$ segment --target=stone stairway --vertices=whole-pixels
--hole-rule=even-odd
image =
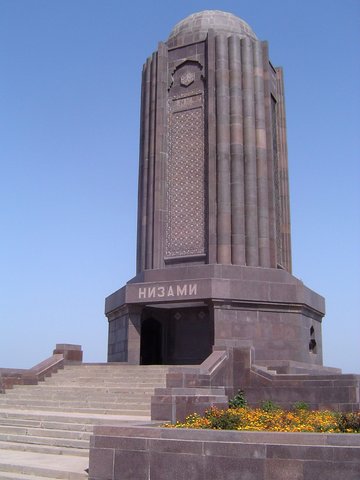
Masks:
[[[89,439],[94,425],[112,425],[129,420],[149,421],[150,415],[150,403],[154,388],[164,386],[167,368],[163,366],[135,366],[116,364],[82,364],[80,365],[66,365],[64,369],[37,385],[16,386],[0,396],[0,480],[9,479],[29,480],[57,478],[73,480],[87,478]]]

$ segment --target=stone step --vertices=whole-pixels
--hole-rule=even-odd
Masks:
[[[65,378],[93,378],[101,376],[103,378],[132,378],[130,377],[139,378],[163,378],[166,374],[166,372],[152,372],[132,371],[128,371],[124,370],[115,372],[99,371],[99,372],[88,370],[89,371],[82,370],[69,372],[65,371],[61,371],[52,376],[46,378],[44,381],[48,380],[55,377],[64,379]]]
[[[45,381],[55,377],[60,378],[94,378],[100,376],[104,378],[128,378],[132,377],[137,378],[161,378],[166,375],[166,371],[162,372],[158,372],[135,371],[128,371],[126,369],[112,372],[110,371],[97,371],[87,370],[70,371],[64,370],[60,371],[52,376],[46,378]]]
[[[147,421],[150,416],[151,397],[155,387],[164,387],[166,378],[166,367],[145,367],[117,365],[84,365],[70,366],[66,365],[65,368],[37,385],[17,386],[0,396],[0,480],[8,479],[29,480],[56,478],[74,480],[87,478],[86,472],[89,441],[94,425],[114,425],[125,420]]]
[[[80,370],[103,371],[121,371],[125,370],[130,371],[142,371],[147,372],[152,371],[159,372],[167,371],[174,365],[132,365],[125,363],[121,363],[115,362],[117,363],[92,364],[94,363],[71,364],[67,364],[65,368],[58,370],[58,372],[67,372]]]
[[[136,376],[128,375],[116,376],[112,375],[106,376],[84,376],[80,374],[72,376],[64,377],[50,377],[40,384],[63,384],[81,382],[81,381],[86,382],[116,382],[118,383],[131,381],[129,382],[132,383],[138,382],[139,383],[144,382],[148,383],[157,382],[162,382],[164,377],[146,375],[142,376]]]
[[[0,478],[11,478],[26,479],[26,476],[32,476],[32,480],[36,477],[46,479],[81,480],[89,478],[85,470],[88,466],[88,458],[65,455],[40,454],[35,452],[22,452],[6,450],[0,450]]]
[[[114,389],[100,388],[96,389],[87,387],[81,388],[63,388],[59,387],[53,388],[48,387],[42,389],[9,391],[5,394],[1,395],[0,400],[3,399],[10,398],[14,399],[22,397],[44,397],[44,393],[47,396],[57,397],[61,396],[68,397],[82,398],[98,396],[105,396],[122,397],[126,395],[136,396],[140,397],[146,395],[150,396],[153,395],[154,389],[139,388],[128,390],[124,387],[121,392]]]
[[[140,415],[150,415],[150,405],[139,405],[141,406],[130,404],[132,405],[125,405],[120,409],[119,407],[112,409],[104,407],[103,408],[85,407],[78,407],[78,408],[62,406],[44,408],[44,411],[53,412],[63,412],[87,414],[114,415],[129,415],[133,416]],[[18,410],[32,410],[28,405],[18,406],[17,407]],[[12,409],[14,407],[11,405],[2,405],[1,408],[2,410],[6,410],[6,408]],[[42,409],[38,405],[34,405],[33,410],[37,411]]]
[[[150,407],[150,399],[143,399],[145,400],[135,402],[130,400],[119,401],[115,402],[108,402],[104,401],[94,402],[86,401],[82,402],[49,400],[36,400],[36,399],[13,402],[0,402],[0,409],[14,408],[18,408],[19,410],[29,408],[29,410],[33,410],[35,408],[53,411],[54,409],[57,410],[63,406],[67,412],[72,409],[75,411],[87,409],[118,410],[122,408],[127,409],[128,407],[133,408],[143,408]]]
[[[156,373],[148,372],[150,373],[136,372],[119,372],[115,373],[107,372],[90,372],[78,371],[80,372],[63,373],[59,373],[47,378],[43,381],[47,382],[51,381],[57,378],[58,380],[63,379],[91,378],[118,379],[125,379],[129,378],[142,379],[148,378],[149,379],[161,379],[165,377],[165,373]]]
[[[28,420],[37,420],[40,422],[60,422],[65,425],[68,424],[70,429],[73,423],[91,425],[89,426],[98,425],[110,424],[115,424],[118,422],[122,422],[126,419],[126,415],[102,413],[101,414],[85,412],[84,413],[78,412],[65,412],[67,413],[42,410],[22,410],[9,408],[8,410],[0,410],[0,418],[7,420],[15,419]]]
[[[73,376],[75,377],[50,378],[45,381],[40,383],[39,385],[71,385],[75,384],[86,385],[90,383],[95,385],[100,384],[118,384],[119,386],[128,384],[133,385],[140,385],[144,384],[151,385],[155,383],[159,383],[163,384],[165,381],[165,379],[161,377],[138,376],[134,377],[130,376],[114,377],[116,376],[102,377],[95,377]]]
[[[0,472],[0,480],[53,480],[53,478],[35,475],[31,475],[23,474],[15,472]]]
[[[63,368],[58,369],[58,373],[65,373],[82,371],[111,372],[121,372],[125,371],[132,372],[150,372],[161,373],[165,371],[168,371],[171,366],[163,365],[134,365],[122,364],[114,365],[106,364],[102,365],[86,364],[82,364],[74,365],[68,364]]]
[[[142,405],[143,406],[149,405],[149,399],[145,398],[135,402],[131,399],[118,399],[117,401],[113,401],[103,398],[102,401],[97,401],[87,400],[79,401],[62,399],[56,400],[45,400],[33,398],[30,398],[25,400],[17,399],[15,401],[11,399],[0,399],[0,408],[6,408],[7,406],[14,407],[28,407],[32,406],[47,407],[61,407],[63,406],[67,408],[95,408],[118,409],[122,406],[134,406],[134,402],[138,406]]]
[[[36,420],[11,418],[5,418],[1,417],[1,411],[0,413],[0,425],[10,425],[22,427],[36,427],[41,425],[41,422],[40,422]]]
[[[11,399],[9,398],[0,400],[0,410],[3,405],[17,405],[48,404],[75,404],[73,405],[80,404],[86,406],[91,403],[93,404],[97,403],[102,404],[112,404],[121,405],[125,403],[132,403],[133,405],[139,403],[150,403],[151,395],[142,395],[130,395],[118,396],[98,395],[94,397],[88,395],[84,397],[80,396],[64,396],[60,397],[54,396],[48,396],[45,401],[43,396],[22,396],[18,398]]]
[[[7,442],[15,442],[25,444],[27,443],[41,445],[47,445],[63,447],[80,448],[89,449],[89,440],[82,440],[62,438],[48,437],[35,436],[25,435],[18,435],[4,434],[0,433],[0,441]]]
[[[80,432],[92,432],[92,425],[72,423],[68,423],[49,421],[33,420],[29,419],[15,418],[2,418],[0,413],[0,427],[7,425],[11,425],[17,427],[25,427],[40,428],[60,430],[68,430]]]
[[[80,386],[74,385],[57,385],[47,384],[45,385],[33,385],[25,387],[16,385],[13,389],[7,390],[5,395],[19,395],[28,392],[27,394],[37,394],[44,395],[45,391],[51,394],[55,394],[65,392],[77,394],[95,394],[100,393],[102,394],[107,393],[112,394],[135,393],[143,393],[152,394],[154,390],[153,384],[151,387],[135,386],[131,385],[123,386],[112,386],[112,387],[85,385]]]
[[[90,379],[92,378],[82,379],[75,379],[66,383],[62,383],[57,380],[53,382],[49,381],[48,385],[59,385],[71,387],[74,386],[88,386],[115,387],[119,387],[126,388],[126,384],[136,388],[152,388],[161,387],[165,385],[165,381],[157,381],[149,379],[137,381],[135,383],[134,379],[127,379],[121,382],[114,379],[105,380],[97,378],[98,379]]]
[[[69,372],[65,370],[57,373],[51,376],[45,378],[45,382],[53,378],[89,378],[94,378],[98,377],[107,378],[146,378],[144,377],[153,378],[161,378],[165,376],[167,372],[152,372],[132,371],[134,372],[124,370],[120,371],[114,372],[99,371],[99,372],[88,370],[89,371],[84,370],[74,371]]]
[[[48,437],[52,437],[68,439],[73,439],[84,440],[89,441],[91,432],[83,432],[68,430],[63,430],[40,428],[32,428],[34,427],[27,428],[9,425],[0,425],[0,435],[10,434],[11,435],[22,435]]]
[[[141,416],[149,416],[151,408],[150,405],[128,405],[123,407],[115,409],[104,408],[82,407],[75,408],[62,406],[54,407],[49,408],[49,406],[43,409],[48,413],[64,413],[84,415],[84,416],[91,415],[100,415],[108,417],[134,416],[138,415]],[[31,408],[23,406],[25,407],[17,407],[17,411],[21,412],[22,410],[27,412],[32,410]],[[38,407],[38,406],[34,406],[33,409],[34,413],[42,409]],[[9,410],[11,411],[13,407],[9,406]],[[6,410],[3,408],[4,412]]]
[[[131,402],[133,403],[150,402],[151,398],[151,394],[142,394],[105,394],[103,395],[99,394],[93,395],[89,394],[85,395],[59,394],[60,395],[52,394],[46,396],[47,400],[45,401],[61,403],[70,402],[89,404],[89,402],[110,403],[114,403],[119,404]],[[27,403],[31,404],[31,402],[43,402],[44,395],[41,395],[22,394],[17,396],[7,397],[4,399],[0,399],[0,406],[3,404],[9,404],[18,405]]]
[[[0,449],[12,450],[17,451],[27,451],[37,453],[47,454],[62,455],[70,455],[88,457],[88,449],[83,448],[79,449],[80,448],[58,446],[46,445],[41,445],[29,443],[13,442],[0,441]]]
[[[83,379],[86,380],[110,380],[123,381],[121,380],[127,381],[128,379],[142,381],[146,380],[151,381],[162,381],[165,375],[149,375],[147,374],[143,375],[129,374],[125,375],[121,374],[117,375],[84,375],[80,373],[78,375],[64,376],[57,377],[52,376],[43,381],[45,383],[51,383],[55,381],[60,382],[60,379],[64,381],[65,384],[68,381],[74,381]]]

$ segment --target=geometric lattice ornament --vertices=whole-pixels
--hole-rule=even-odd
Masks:
[[[203,106],[189,110],[174,112],[169,112],[169,150],[167,176],[167,216],[166,239],[166,257],[195,255],[205,253],[205,222],[204,201],[205,197],[204,172],[204,129]]]

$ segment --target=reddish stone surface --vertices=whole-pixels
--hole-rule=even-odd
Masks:
[[[126,425],[117,427],[95,427],[94,434],[91,438],[89,480],[114,480],[119,478],[143,480],[159,480],[173,478],[183,478],[187,480],[232,480],[236,478],[245,478],[253,480],[312,480],[316,478],[327,479],[357,480],[360,475],[360,436],[355,434],[322,434],[220,431],[184,429],[167,429],[150,426],[137,426]]]
[[[175,26],[166,42],[160,42],[157,50],[147,60],[143,68],[139,171],[137,275],[106,299],[105,310],[109,323],[108,361],[136,364],[166,364],[179,366],[168,373],[166,389],[157,389],[152,401],[152,419],[181,419],[194,411],[201,412],[212,404],[221,406],[241,388],[245,390],[249,401],[254,406],[268,399],[287,407],[297,401],[305,401],[313,407],[353,410],[359,408],[359,376],[341,376],[339,370],[323,367],[322,344],[322,321],[325,310],[325,300],[292,275],[288,166],[283,71],[270,63],[267,43],[260,41],[245,21],[230,14],[217,11],[205,11],[191,15]],[[221,350],[226,358],[215,360],[214,353]]]

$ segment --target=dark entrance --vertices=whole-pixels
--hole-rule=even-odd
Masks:
[[[210,354],[212,350],[214,336],[213,329],[213,322],[208,307],[175,308],[162,308],[148,307],[144,308],[142,315],[140,352],[141,360],[141,364],[196,365],[201,364]]]
[[[145,365],[154,364],[162,364],[162,324],[154,318],[150,317],[142,321],[141,330],[141,364]]]

